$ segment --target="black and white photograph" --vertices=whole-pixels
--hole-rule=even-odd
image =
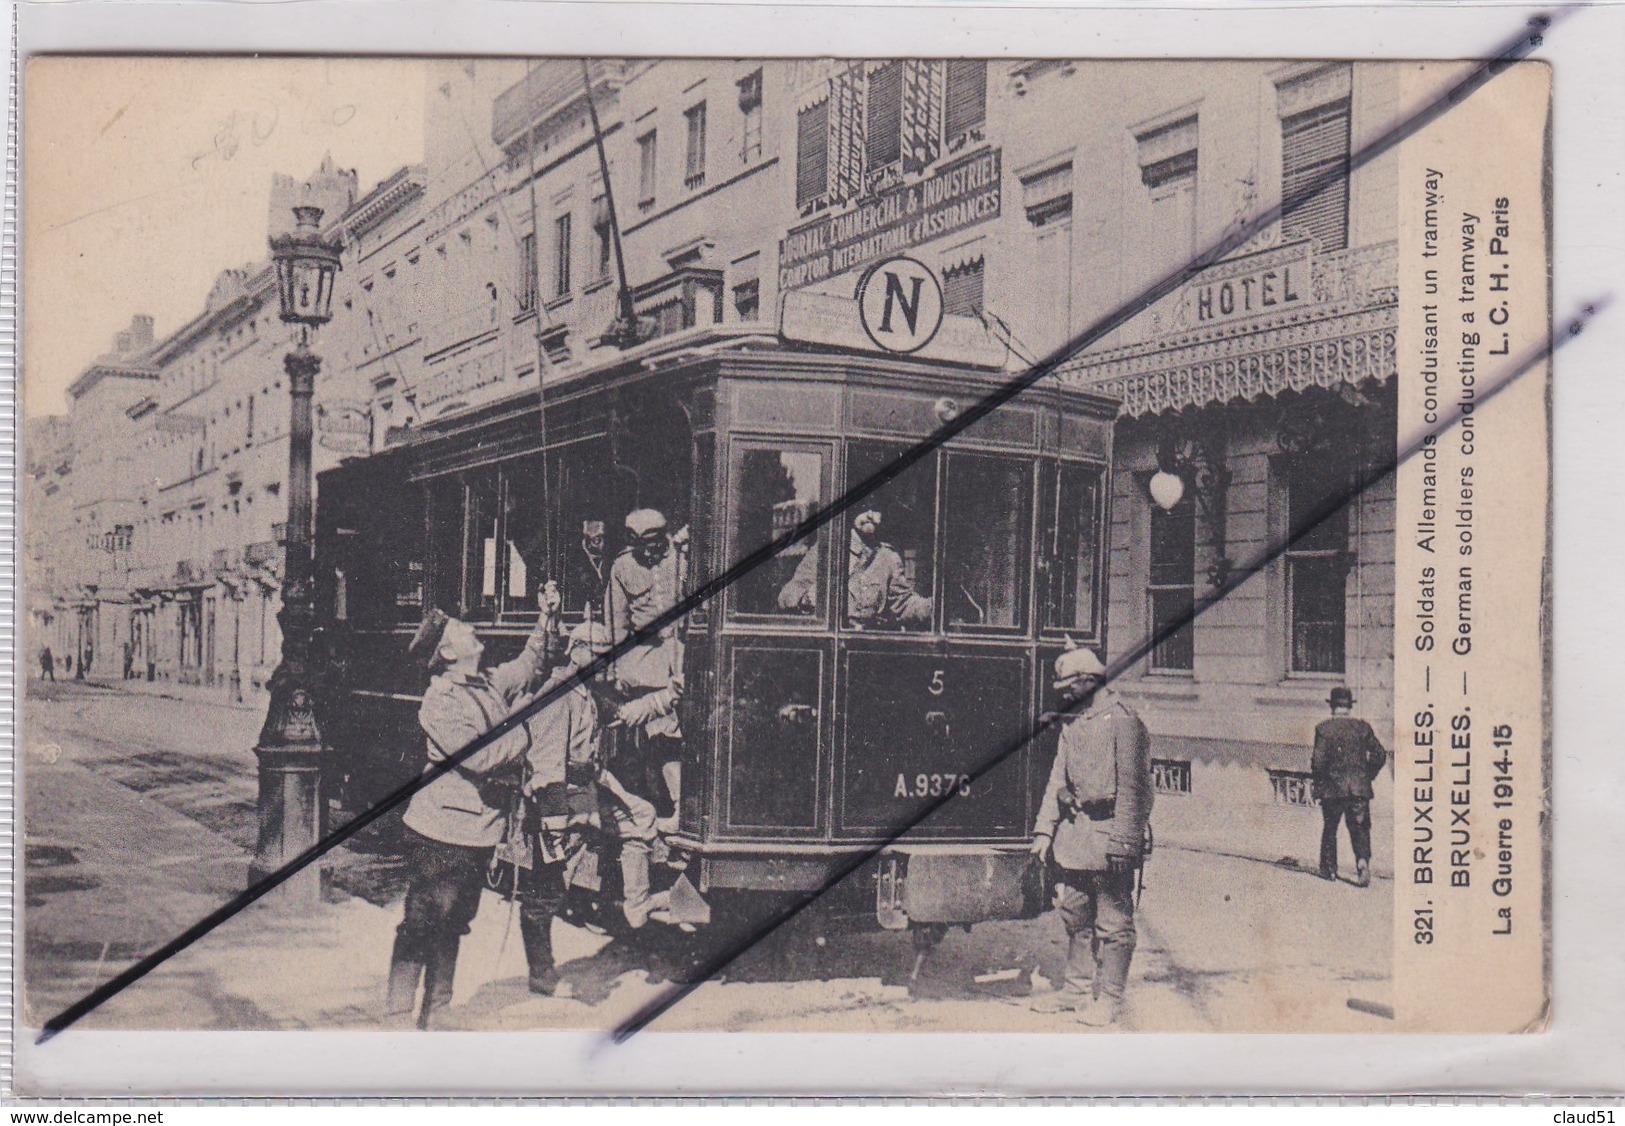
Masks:
[[[1511,1032],[1539,1027],[1546,1007],[1543,647],[1547,445],[1543,369],[1522,357],[1549,332],[1543,175],[1550,71],[1522,62],[1474,86],[1472,64],[1285,59],[157,57],[36,56],[28,61],[20,565],[22,1022],[33,1029],[867,1032]],[[1470,86],[1433,125],[1395,140],[1426,107]]]

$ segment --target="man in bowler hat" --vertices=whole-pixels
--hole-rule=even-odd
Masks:
[[[1327,700],[1332,714],[1316,727],[1311,765],[1312,797],[1320,802],[1323,816],[1320,856],[1320,875],[1327,880],[1337,879],[1337,838],[1339,822],[1346,821],[1356,865],[1355,885],[1366,888],[1370,882],[1370,801],[1373,795],[1372,782],[1386,764],[1386,753],[1368,722],[1350,715],[1356,699],[1346,686],[1333,687]]]

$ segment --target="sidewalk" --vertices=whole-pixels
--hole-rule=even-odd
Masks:
[[[71,678],[64,677],[62,683],[76,683],[123,693],[262,712],[268,707],[269,696],[265,691],[245,686],[243,690],[244,701],[233,700],[229,685],[195,685],[160,679],[149,682],[143,678],[126,680],[92,675],[84,681],[72,682]]]

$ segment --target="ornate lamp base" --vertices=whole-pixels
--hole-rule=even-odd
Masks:
[[[323,832],[322,767],[324,752],[309,693],[301,686],[306,671],[304,633],[295,633],[294,650],[272,676],[270,706],[255,752],[258,759],[258,843],[249,875],[251,885],[279,869],[315,845]],[[301,870],[271,894],[285,904],[314,907],[321,902],[322,865],[318,862]],[[285,625],[301,625],[297,609],[291,614],[284,608]]]
[[[258,824],[258,846],[248,875],[251,886],[317,844],[321,831],[321,746],[317,743],[254,748],[259,761]],[[322,886],[321,867],[319,862],[303,869],[271,894],[286,903],[313,906],[320,902]]]

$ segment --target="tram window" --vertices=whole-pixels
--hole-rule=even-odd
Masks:
[[[1096,469],[1076,464],[1063,464],[1048,474],[1040,524],[1039,540],[1042,622],[1044,629],[1077,631],[1091,637],[1097,634],[1096,603],[1098,552],[1100,541],[1100,474]]]
[[[505,465],[502,470],[504,509],[503,531],[505,575],[502,584],[502,608],[504,615],[534,615],[537,609],[536,593],[547,576],[547,492],[543,475],[543,458],[537,454]]]
[[[495,468],[469,473],[467,484],[467,525],[464,608],[464,616],[472,620],[491,620],[496,614],[498,584],[497,517],[499,504],[498,481]]]
[[[936,536],[937,453],[933,452],[910,467],[862,502],[846,521],[847,554],[846,621],[853,628],[929,630],[933,624]],[[910,447],[901,445],[853,442],[849,447],[846,478],[848,489],[861,484],[892,463]]]
[[[737,454],[734,473],[737,500],[731,562],[749,555],[806,520],[824,501],[825,458],[821,452],[804,449],[749,448]],[[799,542],[741,577],[736,586],[735,612],[743,615],[822,617],[823,535]]]
[[[362,535],[355,542],[345,570],[349,610],[352,620],[364,628],[416,622],[422,613],[424,594],[424,519],[422,490],[415,486],[384,490],[381,496],[374,497],[367,513],[363,514]]]
[[[434,480],[430,487],[430,526],[431,604],[451,614],[461,613],[463,600],[463,563],[465,487],[456,475]]]
[[[949,626],[1018,629],[1025,627],[1026,586],[1031,522],[1032,465],[1018,459],[958,454],[949,456],[945,494],[944,595]]]

